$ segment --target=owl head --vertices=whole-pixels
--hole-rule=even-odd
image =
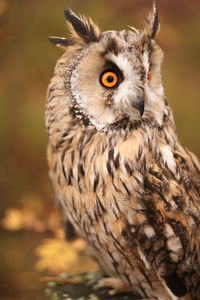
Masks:
[[[58,89],[58,95],[62,87],[62,92],[65,100],[60,99],[60,109],[66,112],[66,106],[74,118],[85,121],[85,124],[90,124],[94,126],[99,130],[103,130],[125,118],[133,121],[137,120],[148,119],[154,120],[160,124],[162,123],[166,103],[161,79],[160,68],[163,56],[163,52],[157,44],[154,39],[159,27],[158,13],[154,3],[152,10],[146,18],[146,24],[143,30],[140,30],[130,27],[126,30],[101,32],[97,25],[90,19],[76,15],[69,9],[65,9],[65,16],[72,35],[68,38],[50,37],[49,40],[54,44],[63,48],[66,52],[58,62],[55,70],[55,74],[59,89],[55,85],[55,78],[50,85],[49,92],[50,98],[52,90]]]

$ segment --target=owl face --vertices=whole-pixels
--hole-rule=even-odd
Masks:
[[[162,113],[164,109],[163,92],[160,71],[160,67],[163,55],[161,50],[153,39],[158,27],[158,22],[157,11],[153,7],[153,12],[149,14],[148,20],[144,30],[137,30],[133,28],[129,30],[117,31],[109,31],[101,33],[97,26],[92,21],[77,17],[71,10],[66,10],[65,15],[71,29],[72,35],[71,39],[59,38],[50,37],[50,41],[57,45],[64,47],[66,51],[65,58],[71,52],[69,48],[73,45],[74,54],[66,64],[64,74],[65,92],[69,94],[69,105],[75,108],[74,111],[77,118],[87,117],[90,123],[100,130],[105,128],[109,125],[117,122],[126,116],[131,120],[138,120],[144,118],[154,117],[160,123],[162,119]]]

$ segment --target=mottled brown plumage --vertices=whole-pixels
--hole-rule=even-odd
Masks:
[[[65,10],[65,15],[72,32],[70,39],[50,37],[50,41],[66,50],[64,55],[58,60],[53,77],[49,85],[46,109],[46,124],[49,136],[48,155],[49,168],[58,201],[66,218],[73,226],[77,234],[87,241],[91,254],[96,258],[103,269],[109,276],[119,278],[137,294],[139,298],[168,300],[173,299],[200,299],[200,166],[197,158],[180,144],[177,138],[171,110],[165,97],[161,79],[160,70],[163,55],[162,51],[153,39],[159,26],[157,10],[154,5],[152,13],[148,16],[145,30],[138,30],[133,27],[129,30],[101,32],[93,22],[77,16],[70,10]],[[112,72],[107,81],[112,84],[112,74],[116,74],[118,80],[116,86],[109,88],[103,85],[102,77],[107,71]]]

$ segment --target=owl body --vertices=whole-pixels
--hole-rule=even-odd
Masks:
[[[101,33],[94,23],[78,17],[69,10],[64,13],[72,29],[72,39],[51,38],[52,42],[65,48],[66,52],[57,63],[54,76],[49,86],[46,113],[46,122],[49,135],[48,158],[50,173],[58,200],[66,217],[81,237],[87,241],[91,253],[110,277],[118,277],[128,284],[139,298],[160,299],[200,299],[200,238],[199,234],[200,214],[199,198],[200,194],[200,171],[198,159],[180,144],[177,138],[171,110],[164,95],[160,72],[160,66],[162,59],[162,51],[153,39],[158,27],[157,11],[155,7],[149,17],[144,31],[134,29],[117,32],[113,31]]]

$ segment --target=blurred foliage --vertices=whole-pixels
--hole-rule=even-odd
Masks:
[[[46,89],[53,72],[53,68],[57,59],[63,52],[48,43],[47,39],[48,35],[67,36],[67,30],[63,14],[64,8],[69,7],[76,12],[91,16],[98,23],[102,30],[115,29],[119,30],[129,25],[142,28],[144,24],[144,18],[151,6],[151,1],[145,0],[61,0],[57,1],[49,0],[0,0],[0,144],[1,163],[0,168],[0,217],[2,221],[0,241],[1,245],[0,252],[1,257],[0,294],[3,299],[45,299],[38,279],[40,276],[34,267],[38,260],[34,249],[38,249],[39,259],[46,257],[43,250],[53,247],[52,239],[62,241],[57,247],[62,250],[63,241],[59,220],[53,208],[53,190],[49,180],[46,159],[47,134],[45,129],[44,114]],[[167,97],[173,109],[179,137],[183,144],[200,156],[199,114],[200,108],[199,89],[200,39],[200,0],[157,0],[158,4],[161,24],[160,34],[157,38],[165,53],[165,58],[163,66],[163,78]]]
[[[7,230],[10,231],[26,230],[30,232],[34,231],[40,233],[49,232],[54,237],[47,239],[43,239],[42,244],[36,247],[35,252],[38,258],[34,267],[40,272],[47,271],[51,274],[57,274],[65,272],[71,274],[81,272],[93,271],[98,269],[97,265],[87,254],[86,246],[83,240],[77,239],[71,242],[67,242],[65,239],[65,234],[61,224],[59,214],[53,209],[47,212],[43,208],[43,213],[39,215],[37,209],[31,210],[27,203],[27,206],[20,209],[12,208],[6,210],[5,216],[2,221],[2,227]]]
[[[50,239],[45,240],[43,245],[41,245],[36,249],[36,253],[39,257],[39,258],[36,264],[36,269],[40,271],[44,271],[48,270],[50,274],[58,274],[66,272],[68,274],[78,273],[82,273],[93,270],[98,270],[98,266],[87,254],[85,244],[82,240],[78,239],[73,242],[68,242],[63,239],[56,238]]]

